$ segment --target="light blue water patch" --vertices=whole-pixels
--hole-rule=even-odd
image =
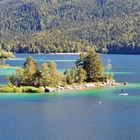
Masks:
[[[5,69],[1,68],[0,69],[0,76],[9,76],[15,73],[16,69],[17,68],[3,68]]]
[[[112,71],[107,74],[120,75],[125,75],[134,74],[134,72],[130,72],[118,71],[119,72],[115,71]],[[106,74],[108,73],[106,72],[105,72]]]
[[[75,60],[48,60],[38,59],[34,59],[38,62],[75,62]]]

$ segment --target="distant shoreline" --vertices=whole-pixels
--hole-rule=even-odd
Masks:
[[[32,54],[45,55],[51,55],[49,54],[56,55],[54,54],[59,55],[78,55],[82,52],[74,53],[30,53],[26,52],[28,53],[14,53],[17,54]],[[137,54],[131,53],[127,53],[129,54],[123,53],[98,53],[97,51],[98,54],[103,55],[140,55],[140,54],[139,54],[135,53]]]
[[[79,53],[14,53],[17,54],[22,54],[20,55],[27,54],[31,55],[29,54],[34,55],[34,54],[37,55],[50,55],[51,54],[56,55],[54,54],[63,55],[78,55],[82,52],[77,52]],[[15,58],[9,58],[12,59],[17,59]]]

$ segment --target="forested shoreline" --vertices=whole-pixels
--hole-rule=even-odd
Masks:
[[[17,53],[68,53],[72,52],[72,53],[84,51],[89,47],[95,47],[97,52],[101,53],[126,54],[140,54],[140,20],[140,4],[139,0],[123,0],[114,1],[110,0],[105,1],[101,0],[91,0],[83,1],[75,0],[77,1],[67,0],[52,0],[46,1],[30,0],[22,1],[14,0],[10,0],[6,1],[2,0],[0,4],[0,11],[2,20],[0,22],[0,47],[5,50],[10,51]]]

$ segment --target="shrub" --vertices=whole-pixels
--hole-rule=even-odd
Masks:
[[[22,92],[25,93],[43,93],[44,92],[43,88],[39,87],[41,88],[32,87],[28,86],[26,87],[22,87]]]
[[[8,92],[6,93],[21,93],[21,88],[17,87],[9,87],[5,86],[7,87],[0,87],[0,92],[4,93]]]
[[[44,91],[45,90],[41,87],[38,88],[34,87],[10,87],[6,86],[4,87],[0,87],[0,92],[3,93],[43,93]]]

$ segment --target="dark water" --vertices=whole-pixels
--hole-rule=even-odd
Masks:
[[[0,95],[0,139],[5,140],[139,140],[140,138],[140,66],[139,59],[140,61],[140,56],[118,55],[101,55],[105,65],[108,59],[110,59],[113,66],[112,72],[115,78],[120,82],[125,81],[130,83],[125,87],[115,87],[81,91],[72,91],[67,94],[63,94],[59,95],[55,94],[51,95],[42,95],[44,94],[37,95],[33,94],[13,95],[9,94],[5,95]],[[60,71],[62,71],[65,69],[69,69],[74,65],[74,61],[79,56],[73,55],[72,56],[66,55],[61,56],[59,55],[33,55],[34,59],[36,59],[40,64],[43,62],[47,62],[48,60],[56,62]],[[15,61],[8,61],[8,63],[14,66],[21,66],[24,60],[19,60]],[[1,77],[5,75],[9,75],[15,71],[13,70],[8,70],[4,72],[1,69],[0,73]],[[119,96],[118,94],[122,88],[129,93],[129,96]],[[18,55],[17,57],[24,59],[26,55]],[[1,80],[2,84],[5,81]]]

